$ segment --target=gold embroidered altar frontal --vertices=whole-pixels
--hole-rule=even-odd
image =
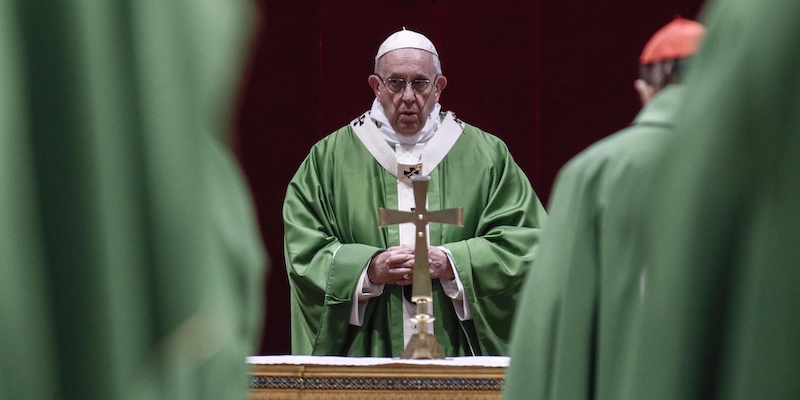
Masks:
[[[247,358],[251,369],[249,384],[249,400],[276,399],[301,399],[306,400],[343,399],[460,399],[499,400],[504,386],[504,379],[509,357],[459,357],[442,360],[408,360],[385,358],[322,357],[308,356],[263,356]]]

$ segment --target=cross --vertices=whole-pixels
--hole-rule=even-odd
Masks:
[[[428,252],[427,227],[428,223],[442,223],[463,226],[463,207],[452,209],[433,211],[428,211],[426,204],[429,181],[429,176],[415,175],[411,178],[415,201],[415,209],[410,212],[379,208],[379,226],[384,226],[405,223],[414,223],[416,228],[415,241],[415,257],[413,271],[412,302],[416,302],[422,299],[430,302],[432,298],[432,290],[428,259]]]
[[[413,175],[411,179],[414,193],[415,207],[413,211],[409,212],[379,208],[379,226],[406,223],[414,223],[416,228],[414,258],[412,296],[411,301],[417,303],[417,313],[412,321],[416,322],[418,331],[414,333],[400,358],[427,359],[443,359],[444,355],[434,336],[428,333],[428,324],[434,320],[428,310],[428,305],[432,300],[432,287],[428,259],[427,226],[430,222],[452,224],[463,226],[463,208],[434,211],[428,211],[426,207],[429,180],[429,176]]]

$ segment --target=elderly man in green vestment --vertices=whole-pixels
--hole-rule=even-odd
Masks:
[[[254,353],[261,329],[265,256],[255,221],[253,205],[241,172],[225,141],[246,49],[252,9],[246,1],[118,1],[0,0],[0,227],[0,399],[117,400],[245,399],[248,379],[245,357]]]
[[[617,399],[625,397],[626,374],[630,372],[630,342],[635,340],[637,320],[640,316],[647,273],[642,262],[641,237],[631,230],[635,220],[631,211],[641,193],[641,184],[649,178],[654,158],[674,133],[675,127],[673,120],[685,89],[679,82],[680,68],[696,51],[705,32],[703,26],[694,21],[678,17],[652,35],[640,57],[640,78],[635,81],[634,86],[645,105],[631,126],[593,145],[571,160],[560,172],[555,185],[549,224],[544,234],[540,252],[524,288],[523,300],[516,316],[505,396],[509,399]]]
[[[438,101],[447,83],[435,46],[424,35],[404,29],[391,35],[381,45],[375,58],[375,72],[367,79],[376,97],[370,110],[316,144],[288,186],[284,207],[286,262],[291,285],[292,327],[292,350],[294,354],[376,356],[399,356],[414,330],[410,318],[416,310],[403,291],[413,282],[414,224],[379,228],[377,208],[408,210],[415,205],[409,177],[415,174],[430,176],[428,210],[464,207],[464,227],[430,224],[428,250],[433,290],[433,332],[446,356],[506,354],[512,316],[523,277],[534,258],[539,231],[547,215],[527,179],[501,140],[442,111]]]

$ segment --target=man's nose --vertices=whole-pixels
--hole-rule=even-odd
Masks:
[[[411,85],[407,84],[403,86],[402,93],[402,97],[403,101],[407,102],[411,102],[415,100],[416,94],[416,92],[412,89]]]

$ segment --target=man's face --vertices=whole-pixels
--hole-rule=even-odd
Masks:
[[[379,63],[379,77],[375,75],[370,75],[369,82],[375,93],[376,97],[384,109],[387,117],[393,129],[399,134],[405,136],[412,136],[417,134],[424,126],[428,116],[438,102],[440,95],[446,84],[446,78],[442,76],[437,77],[432,54],[423,50],[410,48],[404,48],[385,53]],[[400,77],[406,82],[417,80],[430,80],[428,87],[422,92],[415,91],[411,85],[406,85],[396,93],[389,89],[382,81]]]

